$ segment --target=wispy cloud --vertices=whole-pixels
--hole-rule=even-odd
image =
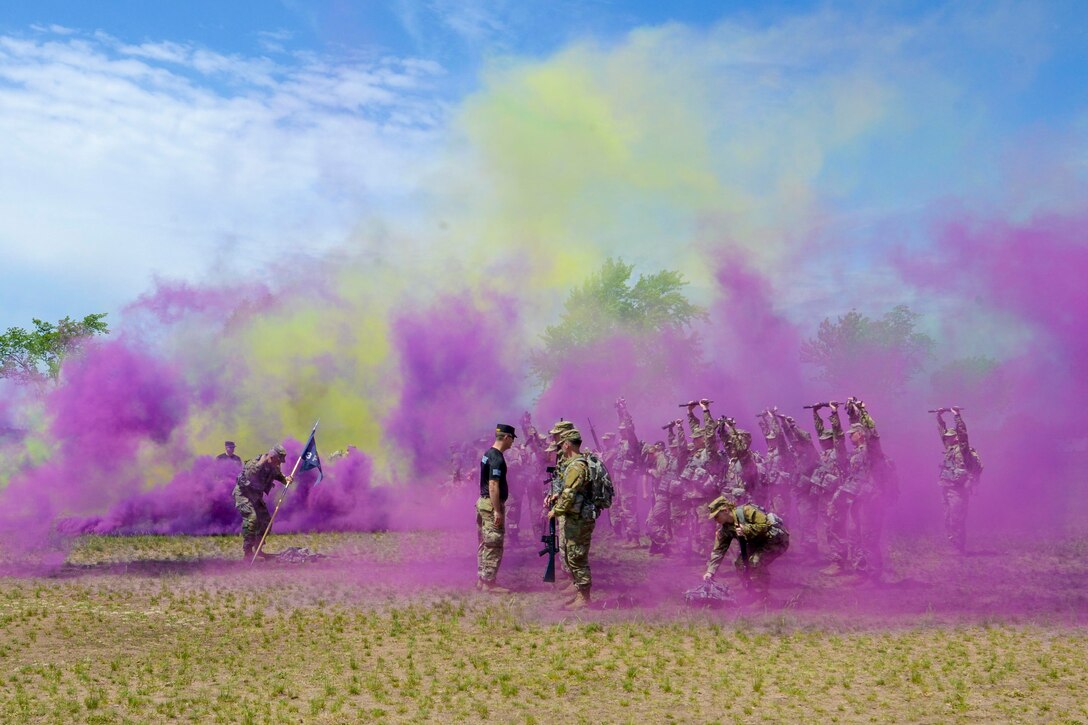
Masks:
[[[318,251],[346,241],[359,221],[380,210],[384,215],[410,204],[433,145],[444,127],[445,107],[431,93],[443,70],[433,62],[409,58],[342,60],[310,55],[271,59],[231,56],[177,41],[128,44],[104,33],[90,34],[44,29],[30,36],[0,38],[0,172],[0,252],[5,260],[3,285],[30,277],[94,281],[102,292],[94,307],[105,309],[139,293],[153,274],[188,278],[218,267],[225,274],[248,273],[269,259],[299,250]],[[23,306],[48,308],[62,290],[42,290],[23,299]],[[21,322],[28,312],[5,305],[3,324]]]

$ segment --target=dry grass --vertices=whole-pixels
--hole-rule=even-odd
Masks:
[[[0,718],[8,722],[402,722],[813,722],[1088,722],[1088,633],[1079,624],[1084,590],[1054,594],[1042,612],[970,615],[920,610],[889,617],[876,610],[860,616],[830,608],[719,613],[686,611],[672,599],[636,610],[560,615],[553,593],[536,590],[497,599],[470,591],[453,576],[429,587],[383,576],[434,558],[446,544],[439,536],[420,534],[277,537],[276,546],[303,545],[341,555],[327,564],[253,570],[231,561],[238,541],[224,538],[87,538],[69,554],[69,565],[47,576],[0,579]],[[645,556],[600,546],[601,578],[618,586],[622,573],[645,574]],[[525,586],[539,575],[533,551],[503,565],[523,574]],[[918,578],[934,564],[905,545],[896,555],[917,563]],[[859,596],[849,586],[824,584],[819,596],[839,591],[847,604]],[[1066,576],[1078,576],[1061,548],[1051,558]]]

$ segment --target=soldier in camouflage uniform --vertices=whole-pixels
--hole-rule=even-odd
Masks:
[[[286,457],[286,449],[281,445],[276,445],[265,454],[246,462],[238,476],[232,493],[236,508],[242,516],[242,526],[243,548],[245,558],[251,558],[267,528],[271,518],[264,499],[265,495],[271,491],[276,482],[286,485],[293,480],[289,477],[285,477],[280,468]],[[269,558],[273,556],[262,551],[261,556]]]
[[[638,511],[638,501],[643,467],[642,446],[635,433],[633,420],[627,410],[625,400],[620,397],[615,405],[619,420],[617,440],[611,452],[608,468],[616,488],[616,505],[609,510],[609,515],[618,535],[627,541],[628,545],[636,547],[641,546],[639,534]]]
[[[674,532],[673,526],[681,512],[682,485],[679,477],[689,454],[688,444],[682,421],[678,419],[664,427],[667,431],[667,445],[659,460],[660,468],[655,489],[655,498],[647,523],[648,532],[651,540],[650,554],[668,555]]]
[[[772,510],[782,512],[789,511],[794,485],[794,479],[797,466],[796,455],[781,423],[775,412],[768,410],[760,416],[759,423],[765,439],[768,450],[763,462],[764,477],[767,487],[767,498]]]
[[[564,468],[567,462],[560,454],[560,439],[563,433],[574,429],[573,422],[561,420],[554,425],[549,431],[550,441],[545,451],[545,455],[556,455],[556,461],[548,487],[548,494],[545,500],[545,507],[550,509],[558,499],[563,489],[564,483]],[[568,576],[571,575],[566,560],[565,515],[560,514],[553,517],[556,521],[557,546],[559,550],[560,571]],[[569,582],[560,589],[565,590],[573,586],[573,582]]]
[[[747,550],[747,562],[741,554],[734,562],[735,567],[744,577],[745,583],[760,600],[766,601],[769,590],[767,571],[768,565],[789,549],[789,535],[780,517],[754,504],[737,504],[726,496],[720,496],[708,505],[709,517],[719,525],[713,549],[703,579],[709,581],[714,577],[734,538],[744,538]]]
[[[821,403],[813,407],[813,420],[821,449],[817,466],[810,477],[810,485],[806,495],[799,498],[798,503],[799,524],[802,528],[802,542],[810,552],[818,548],[821,529],[826,529],[827,506],[844,478],[844,467],[848,460],[844,440],[844,435],[836,404]],[[831,429],[827,429],[819,412],[823,407],[831,407],[830,421]]]
[[[563,552],[566,564],[572,576],[576,590],[575,598],[566,605],[566,609],[581,609],[589,606],[591,599],[592,580],[589,562],[589,551],[597,513],[592,503],[588,463],[581,452],[581,433],[576,429],[570,428],[560,434],[560,448],[563,460],[563,487],[550,512],[549,517],[562,517],[563,521],[565,545]]]
[[[546,467],[545,440],[532,424],[528,412],[523,415],[522,423],[525,439],[522,452],[525,474],[524,490],[527,510],[534,535],[534,541],[539,541],[545,532],[544,515],[544,499],[546,495],[545,486],[542,482]]]
[[[764,501],[767,494],[762,458],[751,447],[752,437],[749,432],[738,427],[733,418],[720,418],[719,425],[723,444],[729,458],[725,466],[723,485],[719,493],[733,500],[745,502],[750,501]]]
[[[966,425],[958,408],[951,408],[955,418],[955,428],[949,428],[942,415],[950,409],[940,408],[937,412],[937,421],[944,447],[944,454],[939,469],[939,483],[942,488],[945,513],[944,519],[946,535],[950,543],[961,553],[965,551],[965,528],[969,496],[978,478],[977,474],[981,469],[976,451],[970,447]]]
[[[861,522],[858,498],[864,493],[869,493],[873,487],[870,452],[865,443],[867,435],[865,427],[859,424],[851,425],[850,436],[854,448],[849,457],[845,473],[827,504],[828,536],[832,565],[823,573],[834,574],[842,573],[852,568],[864,568],[865,564],[871,557],[865,550],[865,533]]]
[[[688,421],[691,432],[693,451],[680,475],[682,493],[676,509],[680,511],[680,516],[674,515],[674,538],[679,530],[689,535],[689,550],[695,554],[700,544],[710,535],[711,530],[707,525],[707,506],[720,492],[724,459],[718,448],[717,423],[709,409],[709,400],[703,399],[697,403],[702,409],[702,423],[694,414],[694,402],[688,404]]]
[[[868,464],[868,475],[862,477],[863,482],[855,504],[859,544],[853,565],[857,571],[875,580],[880,580],[883,575],[883,561],[882,538],[885,516],[888,509],[893,506],[898,496],[898,477],[894,464],[883,450],[878,429],[864,402],[855,397],[850,397],[845,405],[852,424],[850,429],[859,431]]]

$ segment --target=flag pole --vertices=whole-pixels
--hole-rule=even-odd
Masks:
[[[287,494],[291,483],[287,482],[278,499],[272,515],[259,543],[256,548],[250,563],[255,563],[272,528],[274,521]],[[300,454],[296,461],[288,478],[293,481],[295,475],[302,460],[302,455]],[[315,434],[320,421],[318,420],[311,431],[311,435],[307,442],[307,446]]]

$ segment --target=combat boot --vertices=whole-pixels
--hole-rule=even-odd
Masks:
[[[838,576],[846,573],[846,571],[838,561],[830,563],[830,565],[820,570],[820,573],[827,576]]]
[[[563,610],[572,611],[584,610],[590,607],[591,599],[591,587],[587,586],[578,589],[574,599],[569,603],[563,606]]]
[[[491,594],[503,594],[510,593],[510,590],[499,585],[493,581],[489,582],[479,580],[480,584],[479,585],[480,589],[485,592]]]

